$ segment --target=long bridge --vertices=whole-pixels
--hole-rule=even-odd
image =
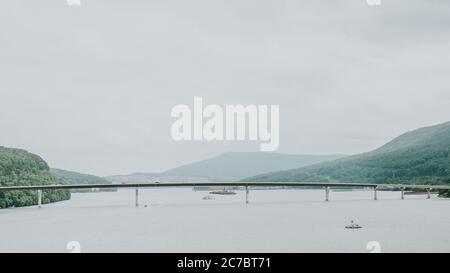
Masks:
[[[138,200],[139,192],[139,188],[185,187],[241,187],[245,188],[246,194],[246,203],[249,204],[249,193],[250,187],[316,187],[324,188],[325,192],[325,201],[329,201],[329,196],[330,188],[353,188],[372,189],[374,194],[374,200],[377,200],[377,190],[385,190],[400,189],[401,193],[401,199],[404,199],[404,191],[407,189],[423,189],[427,191],[427,198],[430,199],[430,194],[431,190],[450,190],[450,186],[440,185],[425,185],[403,184],[379,184],[357,183],[335,183],[313,182],[193,182],[163,183],[132,183],[110,184],[57,184],[45,185],[23,186],[10,186],[0,187],[0,192],[5,191],[37,191],[38,199],[38,207],[41,207],[42,201],[42,191],[45,190],[96,189],[113,188],[135,188],[135,202],[136,208],[139,204]]]

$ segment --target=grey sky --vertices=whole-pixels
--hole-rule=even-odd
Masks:
[[[170,136],[171,108],[178,103],[192,105],[194,96],[202,96],[206,104],[280,104],[280,152],[320,154],[335,153],[355,153],[372,150],[405,131],[450,120],[450,1],[383,0],[380,7],[369,7],[364,0],[335,1],[263,0],[145,1],[83,0],[80,7],[69,7],[64,0],[19,1],[11,0],[0,2],[0,145],[27,149],[42,156],[51,166],[100,175],[127,173],[138,171],[160,171],[229,151],[259,151],[259,142],[174,142]]]

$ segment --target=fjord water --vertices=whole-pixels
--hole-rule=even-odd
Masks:
[[[324,190],[251,190],[250,195],[250,204],[245,205],[245,192],[239,191],[233,196],[214,196],[215,200],[202,200],[209,192],[193,191],[189,188],[162,189],[139,189],[139,208],[134,208],[134,190],[122,190],[111,192],[72,194],[72,200],[45,205],[40,209],[33,207],[4,209],[0,211],[0,252],[70,252],[66,245],[73,240],[79,242],[82,252],[369,252],[366,245],[372,241],[378,241],[382,252],[450,252],[450,200],[433,197],[428,201],[425,195],[408,195],[401,201],[399,192],[378,192],[378,201],[373,201],[373,191],[331,191],[330,202],[324,202]],[[345,229],[352,219],[363,229]]]

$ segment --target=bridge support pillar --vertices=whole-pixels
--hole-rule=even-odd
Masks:
[[[139,190],[136,186],[135,191],[135,207],[138,207],[139,205],[138,199],[139,195]]]
[[[42,202],[42,190],[38,190],[37,192],[38,198],[38,208],[41,208]]]
[[[374,200],[377,200],[377,187],[374,187]]]
[[[248,186],[245,186],[246,196],[246,204],[250,203],[249,202],[249,191]]]
[[[406,188],[402,187],[401,190],[401,199],[404,199],[404,189]]]
[[[325,201],[329,202],[327,201],[329,201],[329,197],[330,187],[326,186],[328,187],[325,187],[325,191],[326,195]]]
[[[431,197],[431,192],[430,194],[431,190],[429,187],[427,190],[427,199],[430,199]]]

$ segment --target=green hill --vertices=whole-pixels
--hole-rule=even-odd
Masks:
[[[78,172],[63,170],[62,169],[50,168],[50,173],[54,176],[60,179],[65,183],[63,184],[111,184],[111,182],[104,178],[88,174],[78,173]]]
[[[332,160],[344,157],[341,155],[299,155],[291,154],[269,153],[234,152],[232,153],[225,153],[215,157],[201,161],[188,164],[172,169],[159,175],[167,176],[188,177],[201,177],[213,180],[238,180],[250,176],[259,174],[265,171],[279,171],[301,166],[305,166],[321,162]]]
[[[450,122],[420,129],[402,135],[381,147],[373,151],[311,166],[283,171],[263,174],[245,179],[247,181],[294,181],[317,182],[356,182],[379,183],[393,183],[450,184]]]
[[[57,184],[63,182],[53,176],[52,176],[49,170],[49,167],[43,159],[36,155],[20,149],[5,148],[0,146],[0,186],[17,186],[34,185]],[[30,191],[15,191],[13,192],[0,192],[0,208],[28,206],[37,204],[37,193]],[[70,199],[70,192],[66,190],[51,190],[43,192],[43,204]]]
[[[60,179],[65,183],[63,184],[111,184],[111,182],[104,178],[88,174],[86,174],[70,171],[59,169],[51,168],[50,173],[54,176]],[[72,190],[72,192],[89,192],[92,190]],[[100,191],[116,191],[116,189],[103,189]]]
[[[50,168],[50,172],[53,176],[58,178],[62,180],[65,184],[111,184],[111,182],[104,178],[89,174],[80,173],[76,172],[58,169]],[[89,192],[92,190],[72,190],[72,192]],[[116,189],[103,189],[100,191],[116,191]]]

